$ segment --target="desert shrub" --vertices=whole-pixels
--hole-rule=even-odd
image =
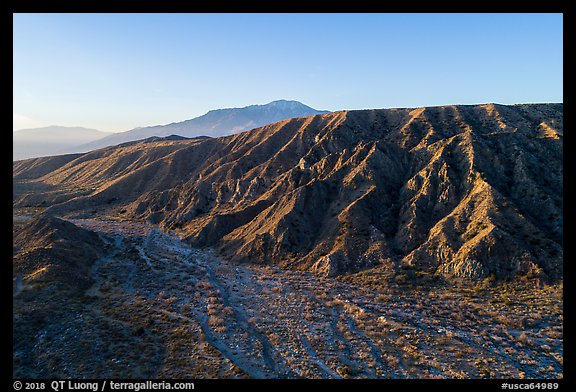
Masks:
[[[403,285],[407,283],[407,280],[408,278],[406,274],[397,274],[394,279],[395,283],[400,284],[398,285]]]
[[[208,315],[212,316],[218,314],[220,310],[220,307],[216,305],[210,304],[207,307],[207,311]]]
[[[142,336],[145,332],[145,328],[143,326],[140,326],[133,328],[132,333],[135,336]]]
[[[281,341],[281,339],[279,335],[275,333],[270,333],[268,336],[270,342],[274,345],[278,345]]]
[[[384,295],[386,294],[381,294],[377,296],[373,299],[377,302],[383,303],[387,303],[392,297],[390,294]]]
[[[208,324],[212,327],[219,327],[224,325],[224,321],[223,319],[213,315],[209,317]]]
[[[223,325],[221,326],[215,327],[214,330],[216,333],[222,334],[226,332],[227,331],[227,327]]]
[[[354,372],[352,368],[351,368],[347,365],[343,365],[337,368],[337,372],[344,378],[347,379],[354,375]]]
[[[196,288],[200,290],[208,290],[212,288],[213,287],[211,283],[206,281],[201,281],[196,284]]]
[[[530,339],[526,334],[527,333],[523,332],[517,337],[517,341],[523,344],[528,345],[526,344],[531,344],[531,340]]]
[[[230,306],[228,306],[222,309],[222,313],[227,316],[232,316],[234,313],[234,311],[232,307]]]

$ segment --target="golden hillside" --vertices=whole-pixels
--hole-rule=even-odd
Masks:
[[[231,260],[275,264],[331,276],[375,268],[384,271],[400,267],[478,279],[492,274],[503,279],[519,274],[547,278],[562,276],[563,191],[563,104],[496,105],[488,104],[407,109],[385,109],[339,112],[286,120],[228,137],[174,141],[150,141],[105,148],[56,162],[51,158],[14,162],[14,206],[47,206],[46,214],[90,214],[103,211],[130,219],[143,219],[179,233],[194,246],[213,246]],[[50,171],[38,169],[43,159],[51,163]]]

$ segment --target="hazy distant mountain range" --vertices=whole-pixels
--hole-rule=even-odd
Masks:
[[[110,133],[87,128],[79,127],[50,126],[48,127],[20,130],[13,133],[13,160],[18,160],[36,157],[60,154],[67,150],[75,147],[110,135]]]
[[[213,137],[226,136],[286,119],[324,113],[329,111],[320,111],[296,101],[279,100],[263,105],[253,105],[241,108],[232,108],[213,110],[199,117],[169,124],[137,128],[124,132],[113,134],[81,146],[79,150],[69,152],[84,152],[122,143],[146,138],[154,136],[161,136],[178,135],[186,137],[208,136]]]
[[[265,125],[281,120],[324,113],[329,112],[314,109],[297,101],[279,100],[263,105],[253,105],[241,108],[232,108],[213,110],[202,116],[180,122],[175,122],[170,124],[136,128],[128,131],[116,133],[107,133],[85,128],[51,127],[18,131],[14,133],[14,160],[58,154],[86,152],[105,147],[156,136],[162,137],[172,135],[187,137],[207,136],[216,137],[229,135]]]

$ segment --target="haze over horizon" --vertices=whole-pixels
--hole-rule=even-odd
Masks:
[[[13,14],[13,130],[54,125],[79,126],[114,132],[190,119],[214,109],[263,104],[279,99],[296,100],[317,109],[333,111],[374,108],[435,106],[452,104],[562,102],[563,23],[562,14]]]

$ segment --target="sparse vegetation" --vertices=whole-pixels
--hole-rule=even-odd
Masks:
[[[395,284],[393,279],[377,286],[362,273],[350,276],[347,283],[294,271],[285,271],[269,266],[230,265],[212,256],[181,246],[187,253],[167,255],[163,249],[169,241],[169,236],[157,236],[145,251],[155,269],[151,270],[141,258],[124,258],[147,237],[143,231],[141,239],[124,240],[122,248],[110,248],[116,262],[96,264],[93,277],[99,289],[90,302],[61,298],[69,305],[59,306],[63,329],[54,330],[52,340],[66,339],[68,343],[57,350],[50,348],[45,360],[38,362],[47,375],[61,375],[62,364],[89,377],[150,375],[210,377],[257,377],[273,370],[266,365],[271,361],[304,377],[340,377],[344,378],[381,377],[515,377],[555,377],[562,374],[562,340],[561,293],[558,286],[551,285],[538,289],[526,282],[522,285],[500,283],[490,276],[476,286],[467,283],[443,285],[407,268],[401,271],[421,283],[409,287]],[[18,308],[17,323],[26,322],[27,328],[47,328],[40,313],[28,313],[23,302]],[[93,343],[99,345],[103,357],[91,357],[97,366],[72,366],[69,358],[90,357],[79,354],[92,350]],[[75,306],[82,306],[83,333],[77,339],[62,332],[78,318]],[[133,277],[123,281],[115,278],[128,271],[127,265],[134,265]],[[139,348],[137,355],[123,346],[127,339]],[[16,373],[22,376],[21,359],[15,358]],[[168,284],[176,276],[190,285]],[[158,260],[171,256],[180,262],[163,263]],[[184,260],[200,263],[193,268],[185,267]],[[233,352],[234,366],[226,364]],[[24,343],[17,335],[16,348]],[[382,281],[384,274],[371,274]],[[31,336],[24,327],[21,336]],[[540,365],[554,357],[545,368]],[[94,221],[92,228],[99,229],[99,223]],[[320,362],[326,365],[320,368],[314,364]]]

